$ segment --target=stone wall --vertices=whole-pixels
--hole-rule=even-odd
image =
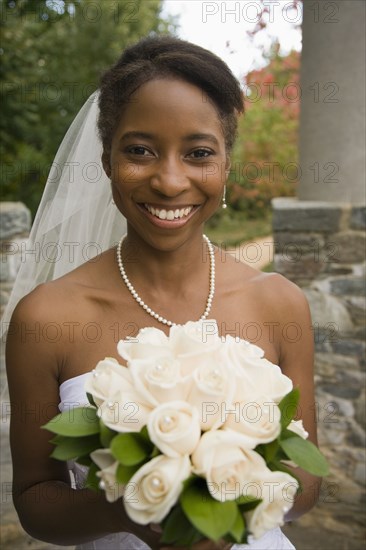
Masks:
[[[0,202],[0,281],[1,285],[0,294],[0,314],[2,314],[8,301],[9,297],[22,257],[22,245],[26,240],[29,234],[31,223],[31,215],[29,210],[22,202]]]
[[[312,314],[316,352],[315,361],[316,392],[319,444],[330,462],[331,474],[323,484],[323,499],[313,520],[345,534],[349,528],[351,537],[360,529],[360,513],[364,513],[365,481],[365,290],[366,207],[311,201],[300,201],[294,198],[277,198],[273,202],[274,269],[299,285],[307,296]],[[304,516],[304,522],[309,521],[308,516]]]

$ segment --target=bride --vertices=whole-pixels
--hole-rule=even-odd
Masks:
[[[86,402],[83,386],[86,374],[106,355],[121,360],[115,348],[119,339],[136,335],[143,326],[154,326],[168,332],[172,324],[207,318],[216,319],[221,335],[230,334],[251,340],[264,349],[266,358],[278,365],[301,391],[300,415],[311,440],[316,443],[312,362],[313,358],[311,323],[306,302],[299,288],[277,274],[264,274],[244,264],[214,246],[203,235],[203,225],[225,201],[225,182],[230,169],[230,152],[234,140],[238,115],[243,111],[241,88],[226,65],[209,51],[172,37],[150,37],[127,49],[117,63],[103,76],[99,92],[90,98],[71,127],[56,158],[32,232],[29,246],[39,245],[42,253],[22,265],[8,311],[18,302],[9,325],[7,345],[7,369],[12,410],[11,445],[14,472],[13,495],[15,506],[24,529],[35,538],[61,545],[77,545],[81,548],[158,549],[160,532],[155,526],[139,526],[126,517],[121,500],[109,504],[103,495],[82,487],[84,468],[71,464],[73,487],[65,464],[49,458],[53,448],[50,433],[39,428],[59,412]],[[286,520],[296,518],[311,508],[317,499],[319,479],[297,469],[303,488]],[[234,549],[289,549],[294,547],[277,527],[258,540],[250,539],[248,545],[234,545]],[[226,543],[203,541],[191,547],[197,550],[231,547]],[[42,254],[52,246],[53,254]]]

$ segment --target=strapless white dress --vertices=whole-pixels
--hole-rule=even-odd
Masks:
[[[123,532],[114,534],[77,546],[75,550],[150,550],[149,546],[132,534]],[[84,388],[85,380],[89,373],[88,373],[69,379],[60,385],[60,397],[59,410],[62,411],[75,407],[79,407],[88,404]],[[249,544],[235,544],[231,550],[297,550],[282,532],[280,528],[275,528],[266,533],[264,536],[256,540],[249,536]],[[69,466],[74,488],[78,489],[82,488],[87,472],[87,468],[69,461]]]

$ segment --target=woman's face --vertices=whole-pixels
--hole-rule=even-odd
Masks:
[[[151,244],[167,249],[174,243],[183,242],[198,232],[202,233],[202,225],[215,211],[220,203],[229,166],[221,124],[216,109],[199,88],[182,80],[174,79],[157,79],[144,84],[132,95],[128,104],[124,107],[120,122],[113,137],[110,156],[103,155],[104,168],[111,179],[114,201],[127,220],[129,225],[138,235]]]

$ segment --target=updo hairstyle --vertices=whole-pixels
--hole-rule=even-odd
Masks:
[[[154,79],[175,77],[195,85],[203,91],[202,100],[205,94],[215,104],[221,123],[227,152],[231,151],[236,136],[238,115],[244,111],[243,95],[239,83],[225,63],[213,53],[199,46],[174,37],[162,35],[144,38],[137,43],[125,49],[118,61],[102,76],[100,88],[98,129],[105,151],[110,152],[113,135],[117,128],[124,104],[128,103],[130,96],[142,85]]]

